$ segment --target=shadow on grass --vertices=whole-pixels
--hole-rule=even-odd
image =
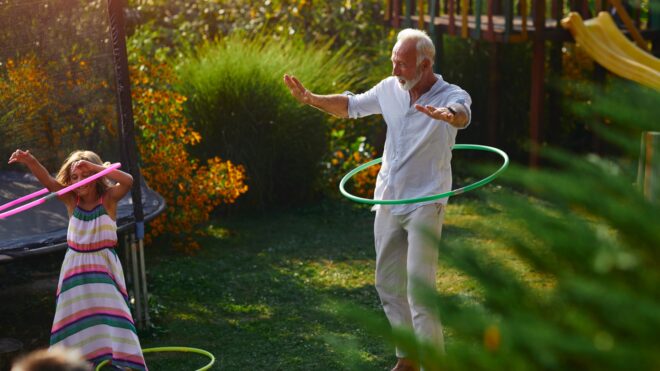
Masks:
[[[142,347],[185,346],[205,349],[215,354],[218,369],[255,370],[270,369],[307,370],[320,368],[330,370],[386,370],[395,362],[393,349],[383,338],[367,332],[358,324],[337,314],[336,302],[351,303],[374,311],[374,315],[384,316],[373,283],[375,256],[373,244],[373,213],[366,207],[335,200],[295,210],[218,218],[206,228],[207,236],[200,238],[202,250],[192,257],[172,250],[165,240],[147,247],[148,282],[151,299],[150,311],[156,326],[140,333]],[[54,310],[54,287],[41,290],[6,290],[2,295],[0,326],[3,336],[18,338],[26,344],[25,351],[46,346]],[[466,198],[452,200],[448,213],[453,222],[446,224],[443,239],[477,239],[479,234],[464,225],[481,212],[490,212],[480,199]],[[0,271],[5,287],[15,287],[21,282],[34,282],[37,276],[56,281],[62,256],[54,254],[43,268],[38,269],[25,262]],[[197,369],[206,363],[205,358],[190,354],[150,354],[145,357],[152,369],[161,371]],[[470,288],[461,279],[447,274],[439,287],[464,291]]]
[[[194,257],[162,255],[150,272],[151,291],[166,308],[159,320],[166,332],[159,334],[157,339],[144,339],[145,345],[160,345],[166,342],[205,348],[216,355],[223,369],[312,369],[322,365],[326,369],[385,369],[392,361],[390,349],[381,339],[373,338],[353,324],[336,318],[329,302],[338,299],[354,301],[375,308],[379,307],[375,290],[372,286],[373,258],[372,214],[366,209],[357,209],[351,205],[329,206],[325,205],[271,215],[250,215],[212,223],[213,228],[227,231],[225,238],[207,237],[201,240],[204,250]],[[360,344],[361,364],[352,364],[325,339]]]

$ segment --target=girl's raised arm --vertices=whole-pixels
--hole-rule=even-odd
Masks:
[[[9,164],[16,163],[21,163],[27,166],[32,173],[39,181],[43,185],[51,192],[59,191],[60,189],[65,188],[56,179],[51,176],[45,168],[35,157],[30,154],[29,150],[25,151],[17,149],[11,156],[8,162]]]
[[[117,169],[109,173],[107,177],[118,183],[113,187],[108,190],[108,194],[114,202],[118,202],[125,194],[129,192],[133,184],[133,177],[127,173]]]

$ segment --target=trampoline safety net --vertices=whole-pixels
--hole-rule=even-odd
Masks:
[[[7,161],[12,152],[18,148],[30,151],[51,173],[55,173],[68,154],[74,150],[85,149],[98,153],[104,161],[120,162],[120,145],[118,131],[117,99],[113,53],[107,0],[0,0],[0,139],[0,205],[43,188],[22,164],[7,165]],[[64,247],[68,217],[63,205],[55,200],[0,221],[0,257],[17,257]],[[142,196],[144,211],[147,220],[162,210],[164,202],[160,196],[146,187],[142,181]],[[119,204],[118,223],[120,229],[126,229],[132,221],[132,207],[129,193]]]

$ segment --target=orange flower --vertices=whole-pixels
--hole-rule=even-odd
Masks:
[[[165,64],[154,65],[145,60],[140,60],[141,67],[131,69],[132,79],[136,83],[132,91],[135,110],[135,121],[140,130],[138,142],[143,163],[143,173],[150,185],[165,198],[169,206],[162,218],[158,218],[151,223],[150,238],[166,232],[175,238],[175,246],[188,252],[193,252],[201,247],[191,237],[199,224],[207,221],[214,208],[222,203],[233,203],[239,196],[247,191],[244,168],[215,157],[208,160],[205,165],[200,165],[199,161],[191,158],[186,147],[201,142],[201,134],[189,128],[187,120],[183,113],[183,104],[188,98],[166,88],[174,83],[174,75]]]
[[[483,337],[484,346],[491,352],[495,351],[499,348],[501,341],[501,335],[498,327],[494,325],[490,325],[485,329]]]

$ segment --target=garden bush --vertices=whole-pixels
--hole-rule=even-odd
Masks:
[[[365,57],[380,53],[379,43],[385,39],[386,32],[383,17],[384,2],[380,0],[363,0],[341,1],[327,0],[301,1],[273,0],[261,2],[250,0],[238,0],[230,2],[223,0],[155,0],[147,2],[130,0],[129,5],[128,30],[129,34],[142,33],[142,48],[154,55],[175,55],[182,50],[191,50],[205,42],[213,42],[236,31],[243,32],[250,36],[263,35],[271,36],[276,39],[290,39],[297,36],[307,43],[315,44],[331,42],[334,50],[340,49],[347,46],[362,49],[357,58]],[[364,71],[369,71],[369,65],[364,65]],[[147,28],[150,32],[144,33],[143,28]]]
[[[295,74],[310,90],[324,94],[341,92],[358,82],[352,76],[351,52],[345,49],[329,52],[329,45],[306,45],[297,41],[267,38],[246,38],[238,34],[233,34],[218,43],[208,44],[201,48],[196,55],[183,60],[178,69],[181,82],[180,91],[189,98],[185,112],[204,139],[194,153],[202,159],[218,155],[245,166],[250,190],[242,204],[251,207],[261,208],[278,205],[291,205],[311,200],[318,189],[322,161],[328,150],[329,116],[310,107],[301,105],[293,99],[283,82],[283,74]]]
[[[197,145],[203,137],[192,129],[183,113],[183,105],[187,98],[173,90],[172,85],[177,81],[169,65],[149,62],[145,59],[137,59],[130,70],[133,83],[132,94],[135,120],[138,135],[137,139],[141,160],[142,173],[151,186],[165,199],[168,207],[163,213],[149,223],[148,243],[154,237],[165,234],[170,238],[173,246],[188,252],[193,252],[201,247],[193,237],[201,223],[208,221],[210,213],[220,204],[231,204],[249,189],[244,183],[245,172],[243,167],[215,156],[208,158],[204,163],[191,156],[188,149]]]
[[[4,153],[20,148],[30,149],[49,169],[54,169],[68,153],[76,149],[85,148],[94,150],[106,159],[116,158],[118,143],[115,130],[116,112],[114,101],[112,66],[113,61],[108,35],[106,2],[101,0],[81,1],[46,0],[33,2],[15,1],[5,1],[0,6],[0,118],[1,149]],[[6,167],[6,163],[1,163],[0,168]]]

